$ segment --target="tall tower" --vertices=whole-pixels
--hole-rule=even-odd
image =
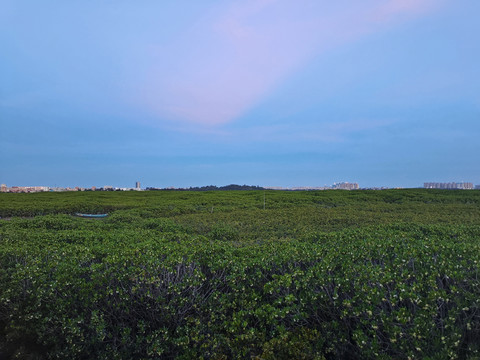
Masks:
[[[138,190],[142,189],[141,188],[140,182],[138,180],[135,185],[137,185],[134,187]]]

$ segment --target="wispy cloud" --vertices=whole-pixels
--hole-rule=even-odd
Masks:
[[[345,44],[414,16],[418,16],[434,8],[433,0],[367,0],[359,2],[343,1],[300,0],[293,2],[285,0],[243,0],[224,3],[212,9],[182,34],[170,39],[170,43],[152,47],[150,55],[159,60],[147,70],[149,78],[140,85],[139,100],[149,111],[166,120],[189,122],[204,126],[215,126],[233,121],[267,97],[280,82],[314,58],[330,48]]]
[[[391,0],[385,2],[381,4],[372,12],[373,14],[372,19],[382,22],[391,22],[397,21],[398,17],[421,15],[430,11],[437,5],[438,5],[441,0],[424,0],[420,1],[416,0]]]
[[[348,142],[352,135],[355,135],[376,130],[384,129],[396,123],[396,119],[355,119],[339,122],[324,122],[306,125],[300,124],[295,125],[291,124],[279,124],[268,126],[256,126],[236,131],[234,137],[246,143],[253,143],[260,142],[265,143],[300,144],[305,143],[326,144],[343,143]]]

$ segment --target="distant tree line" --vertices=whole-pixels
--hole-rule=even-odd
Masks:
[[[241,190],[264,190],[264,188],[259,186],[230,184],[228,185],[219,187],[214,185],[203,186],[201,187],[178,188],[163,188],[147,187],[146,190],[157,190],[180,191],[210,191]]]

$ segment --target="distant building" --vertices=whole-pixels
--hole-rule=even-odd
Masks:
[[[474,189],[473,183],[467,182],[463,182],[465,183],[458,183],[457,185],[458,187],[456,188],[460,189],[464,189],[469,190]]]
[[[0,192],[7,192],[7,188],[8,189],[6,184],[1,184],[0,188]]]
[[[135,184],[135,188],[138,190],[142,189],[141,188],[140,182],[137,181]]]
[[[14,186],[6,190],[7,192],[18,193],[24,193],[43,192],[48,191],[51,189],[49,187],[41,186]]]
[[[460,189],[469,190],[474,188],[473,183],[469,182],[456,183],[454,182],[443,183],[433,182],[425,182],[424,184],[424,188],[429,189]]]
[[[334,189],[351,190],[355,190],[359,189],[359,187],[358,183],[355,183],[344,182],[340,183],[335,183],[332,188]]]

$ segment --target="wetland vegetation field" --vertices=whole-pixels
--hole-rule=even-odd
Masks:
[[[480,191],[406,189],[375,191],[216,191],[74,192],[70,193],[0,194],[0,358],[59,359],[410,359],[478,359],[480,355]],[[109,213],[104,219],[75,218],[74,213]]]

